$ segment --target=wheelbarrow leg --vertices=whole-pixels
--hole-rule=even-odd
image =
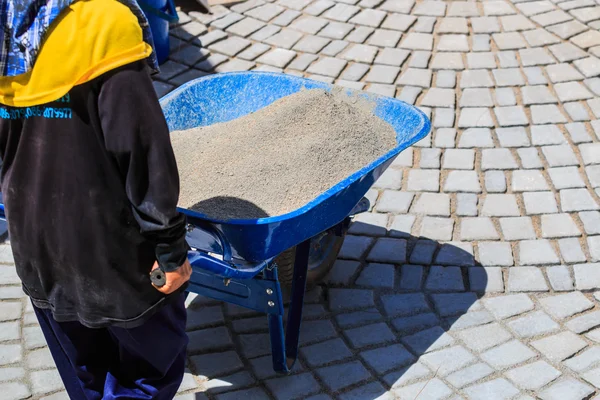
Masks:
[[[297,246],[292,284],[291,299],[289,309],[285,337],[284,339],[283,320],[282,315],[269,314],[268,317],[274,370],[279,373],[289,373],[294,365],[298,355],[298,348],[300,329],[305,291],[310,247],[311,240],[308,240]],[[272,271],[271,273],[275,272],[274,277],[276,280],[276,272]]]

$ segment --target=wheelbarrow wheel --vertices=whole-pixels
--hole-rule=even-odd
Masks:
[[[341,235],[339,229],[333,228],[311,239],[311,249],[309,257],[309,261],[306,286],[308,290],[316,286],[329,272],[333,266],[341,249],[346,233],[347,228],[343,224],[341,227]],[[285,251],[275,258],[275,262],[277,266],[279,280],[285,297],[291,289],[293,276],[296,248],[295,246]]]

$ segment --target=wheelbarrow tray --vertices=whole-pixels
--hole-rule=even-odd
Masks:
[[[273,258],[287,249],[321,233],[343,221],[400,152],[427,135],[430,130],[430,122],[423,112],[399,100],[374,94],[360,93],[375,102],[374,114],[391,125],[396,130],[397,146],[386,154],[352,174],[300,208],[282,215],[257,219],[218,220],[193,210],[181,209],[192,223],[208,223],[221,232],[230,244],[233,257],[251,262],[259,262]],[[281,98],[308,89],[319,89],[331,90],[334,86],[329,84],[289,75],[264,72],[235,72],[208,76],[191,81],[163,97],[160,102],[171,132],[226,122],[255,112]],[[212,236],[198,230],[195,236],[191,233],[192,241],[209,246],[211,251],[220,252],[220,245]]]

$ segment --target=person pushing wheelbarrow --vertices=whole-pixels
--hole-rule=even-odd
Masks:
[[[186,220],[176,209],[179,193],[178,173],[168,130],[149,75],[157,69],[149,26],[135,0],[0,0],[0,128],[1,188],[16,267],[68,393],[71,399],[173,399],[184,375],[187,340],[184,291],[191,274],[185,238]],[[167,283],[159,288],[151,284],[150,271],[159,268],[164,272]]]

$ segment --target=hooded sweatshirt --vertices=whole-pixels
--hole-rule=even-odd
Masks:
[[[110,326],[133,327],[141,324],[175,295],[164,296],[151,285],[149,273],[156,259],[165,271],[175,270],[186,259],[188,246],[185,241],[185,218],[176,208],[179,192],[178,173],[167,126],[151,81],[152,49],[138,15],[122,0],[93,0],[65,1],[47,0],[28,2],[65,5],[48,26],[38,46],[24,47],[27,57],[5,56],[4,76],[0,76],[0,181],[16,267],[24,289],[37,307],[50,309],[58,322],[77,321],[91,328]],[[13,30],[5,42],[12,49],[19,32]],[[21,8],[36,11],[40,18],[48,17],[47,8]],[[13,15],[13,20],[24,21],[23,16]],[[35,25],[39,20],[26,15]]]

